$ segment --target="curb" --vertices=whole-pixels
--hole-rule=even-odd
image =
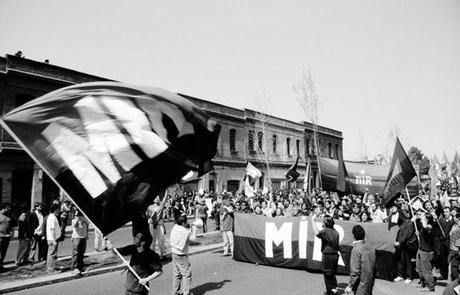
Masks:
[[[72,274],[71,272],[67,272],[54,275],[54,277],[48,278],[50,277],[32,279],[11,283],[12,286],[4,288],[0,288],[0,294],[19,291],[53,284],[63,282],[69,281],[75,279],[80,279],[116,271],[124,269],[126,267],[123,263],[118,265],[112,266],[88,271],[81,275]],[[194,251],[190,251],[189,256],[200,254],[222,248],[222,244],[218,243],[205,246],[202,246],[202,249],[197,249]],[[169,253],[165,256],[170,257],[172,253]]]

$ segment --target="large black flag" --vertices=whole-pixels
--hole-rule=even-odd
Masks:
[[[55,91],[29,102],[5,115],[2,119],[1,123],[31,156],[64,190],[76,204],[103,233],[107,234],[120,227],[130,220],[136,220],[153,200],[157,193],[177,182],[192,169],[202,174],[212,169],[211,160],[215,154],[219,130],[218,125],[202,110],[186,99],[176,94],[161,89],[133,86],[112,82],[98,82],[71,86]]]
[[[416,174],[411,162],[403,148],[398,138],[397,138],[389,173],[387,179],[384,189],[384,205],[386,206],[390,205],[397,193],[401,192],[412,179]]]

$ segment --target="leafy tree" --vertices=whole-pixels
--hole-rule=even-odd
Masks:
[[[419,165],[419,170],[421,175],[425,175],[429,173],[428,172],[430,167],[430,160],[423,153],[420,149],[414,146],[412,146],[408,151],[408,156],[412,163],[415,164]]]

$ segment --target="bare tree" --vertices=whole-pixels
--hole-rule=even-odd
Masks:
[[[269,96],[266,93],[265,89],[262,89],[262,93],[255,96],[255,104],[260,111],[257,111],[255,115],[257,123],[254,130],[248,131],[248,140],[254,142],[252,147],[255,152],[255,156],[259,161],[264,163],[266,169],[266,173],[265,178],[266,182],[265,186],[271,189],[271,162],[269,146],[270,146],[270,137],[268,136],[268,132],[270,124],[270,117],[266,114],[269,112],[270,100]]]
[[[320,153],[318,130],[319,114],[320,99],[316,89],[316,87],[312,77],[311,71],[309,69],[307,72],[303,71],[301,79],[296,86],[293,86],[293,90],[296,94],[296,98],[304,113],[308,121],[312,122],[313,128],[313,140],[314,152],[318,158],[321,154]],[[322,185],[321,178],[321,171],[318,163],[320,187]]]

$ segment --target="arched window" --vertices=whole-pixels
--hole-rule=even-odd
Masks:
[[[296,148],[297,156],[300,156],[300,141],[298,138],[296,141]]]
[[[306,138],[306,149],[307,155],[310,155],[311,154],[310,147],[310,139],[308,138]]]
[[[263,150],[263,134],[262,132],[258,132],[258,148],[261,153]]]
[[[235,151],[236,149],[236,145],[235,141],[236,137],[236,130],[234,129],[230,129],[229,134],[230,139],[229,142],[230,147],[230,151]]]
[[[291,154],[290,143],[291,139],[289,138],[287,138],[286,141],[286,147],[287,155],[290,156]]]
[[[255,132],[252,130],[251,129],[248,133],[248,147],[250,151],[254,151],[254,138]]]
[[[273,135],[272,140],[273,145],[272,146],[272,153],[275,154],[277,153],[277,135]]]

